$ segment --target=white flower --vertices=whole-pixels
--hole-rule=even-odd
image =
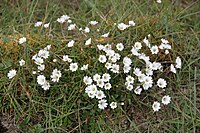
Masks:
[[[151,44],[150,46],[149,40],[145,37],[143,40],[143,41],[146,45],[146,46],[150,48]]]
[[[72,62],[72,61],[71,57],[70,59],[68,55],[64,55],[62,60],[66,62],[67,61],[68,62]]]
[[[108,105],[107,100],[103,99],[99,101],[98,104],[99,109],[105,109],[107,106]]]
[[[134,46],[135,48],[135,49],[139,50],[143,47],[142,46],[141,42],[135,42]]]
[[[166,45],[162,43],[159,47],[160,49],[164,49],[164,45]]]
[[[146,62],[144,63],[149,63],[150,59],[150,57],[145,55],[143,52],[142,54],[140,54],[138,58],[144,60]]]
[[[167,83],[164,79],[160,78],[159,78],[157,82],[158,87],[163,88],[165,88],[167,85]]]
[[[146,70],[146,75],[149,76],[153,75],[153,70],[149,68],[146,68],[145,72]]]
[[[79,28],[79,31],[82,31],[83,29],[84,28]]]
[[[131,51],[133,55],[137,56],[141,55],[140,54],[136,48],[134,47],[132,47]]]
[[[91,85],[93,81],[91,77],[88,76],[84,76],[83,81],[86,85]]]
[[[135,22],[133,21],[129,21],[129,26],[135,26]]]
[[[115,64],[113,64],[111,70],[113,73],[119,73],[119,65]]]
[[[100,44],[101,45],[97,45],[98,50],[102,50],[106,48],[104,46]]]
[[[83,70],[87,70],[88,68],[88,64],[84,65],[79,69]]]
[[[162,42],[160,46],[158,47],[161,49],[171,49],[171,45],[167,44],[169,43],[169,41],[165,39],[161,39]]]
[[[106,47],[104,50],[106,53],[106,57],[107,55],[110,59],[108,60],[111,60],[113,58],[117,58],[116,54],[114,50],[108,49],[106,51]]]
[[[156,2],[160,4],[161,2],[161,0],[156,0]]]
[[[129,82],[125,82],[125,85],[126,87],[131,84]]]
[[[76,63],[71,63],[69,67],[69,69],[73,72],[75,72],[78,68],[78,64]]]
[[[63,23],[70,18],[68,15],[62,15],[61,17],[56,20],[58,21],[56,22]]]
[[[98,59],[100,63],[105,63],[107,60],[106,56],[104,55],[100,55]]]
[[[106,33],[102,35],[101,36],[101,37],[106,38],[108,37],[110,32]]]
[[[109,61],[111,61],[113,63],[117,62],[117,60],[116,56],[109,56]]]
[[[181,68],[182,62],[180,57],[177,57],[176,60],[176,66],[174,67],[178,68]]]
[[[153,83],[154,82],[150,83],[145,83],[142,85],[144,90],[147,90],[152,87]]]
[[[171,45],[167,44],[165,44],[164,48],[165,46],[165,49],[171,49]]]
[[[16,75],[17,71],[13,69],[9,71],[7,75],[9,79],[11,79]]]
[[[43,64],[39,65],[38,64],[38,68],[41,72],[42,71],[45,69],[45,65],[41,65]]]
[[[32,60],[36,60],[36,59],[38,56],[38,54],[34,54],[36,55],[32,56]]]
[[[91,90],[91,85],[87,86],[85,89],[85,93],[87,93],[88,94]]]
[[[144,82],[147,84],[153,84],[153,80],[151,76],[146,76]]]
[[[91,30],[87,27],[85,27],[84,31],[85,33],[89,33],[90,31]]]
[[[126,77],[126,81],[131,84],[135,83],[134,82],[134,78],[133,77],[129,75],[129,76]]]
[[[37,76],[37,83],[40,85],[44,85],[46,81],[46,79],[44,75],[41,75]]]
[[[140,95],[142,90],[143,89],[139,87],[141,86],[137,86],[135,90],[134,91],[135,94]]]
[[[105,45],[103,50],[106,52],[107,52],[107,51],[112,49],[112,45],[108,44]]]
[[[37,58],[37,54],[35,54],[32,58],[32,60],[35,60]]]
[[[48,28],[50,24],[51,23],[46,23],[45,25],[44,23],[44,28]]]
[[[95,95],[97,99],[102,99],[106,97],[103,91],[101,90],[97,90]]]
[[[131,69],[132,68],[128,65],[126,65],[123,67],[124,73],[129,73]]]
[[[58,75],[58,77],[61,77],[61,71],[60,71],[56,69],[54,69],[52,73],[52,75]]]
[[[105,64],[106,69],[108,69],[112,68],[112,64],[108,62]]]
[[[32,71],[32,74],[36,74],[36,71]]]
[[[171,64],[170,67],[170,71],[174,73],[176,73],[176,70],[173,64]]]
[[[95,97],[95,93],[89,92],[87,93],[90,98],[94,98]]]
[[[105,90],[110,90],[112,87],[113,86],[109,83],[106,83],[104,86]]]
[[[94,25],[98,24],[98,22],[96,21],[90,21],[89,24]]]
[[[142,73],[138,75],[138,78],[139,82],[144,82],[146,77],[146,75]]]
[[[35,27],[38,27],[42,25],[42,22],[40,21],[35,23]]]
[[[36,53],[33,57],[32,55],[32,60],[35,60],[36,59],[38,55]]]
[[[72,23],[72,20],[68,19],[70,20],[67,20],[68,23]]]
[[[135,74],[137,76],[141,75],[142,73],[140,69],[141,68],[134,68],[134,70],[133,74]]]
[[[65,22],[65,19],[63,18],[59,18],[58,17],[57,22],[61,23],[61,24]]]
[[[92,40],[91,39],[90,37],[87,41],[86,39],[85,45],[90,45]]]
[[[104,80],[103,79],[99,79],[97,82],[97,86],[101,88],[105,87],[104,86]]]
[[[97,90],[97,86],[95,85],[90,85],[91,90],[90,91],[91,93],[96,94]]]
[[[94,97],[96,95],[97,91],[97,86],[93,84],[91,86],[90,84],[87,88],[86,86],[86,91],[84,92],[89,93],[95,94]]]
[[[19,44],[21,44],[26,42],[26,39],[27,38],[23,37],[19,39]]]
[[[153,70],[161,70],[162,66],[161,63],[157,62],[153,62],[151,68]]]
[[[121,23],[117,25],[118,29],[120,30],[124,30],[128,28],[130,26],[123,23]]]
[[[130,91],[134,90],[133,89],[133,85],[131,84],[129,84],[125,87]]]
[[[50,86],[49,82],[46,81],[41,87],[45,90],[49,90]]]
[[[70,24],[68,27],[69,32],[70,30],[74,30],[76,28],[76,24]]]
[[[160,103],[156,101],[156,102],[153,103],[152,107],[154,111],[155,112],[160,110],[158,109],[162,108],[160,107]]]
[[[161,40],[163,44],[168,44],[170,42],[167,40],[162,38]]]
[[[51,46],[52,45],[48,45],[43,49],[46,50],[50,50]]]
[[[123,62],[124,65],[129,66],[132,64],[132,60],[128,57],[124,57]]]
[[[119,53],[115,53],[114,55],[117,60],[120,60],[121,56]]]
[[[103,81],[105,82],[109,82],[109,81],[111,78],[110,74],[106,73],[105,72],[102,76]]]
[[[70,63],[72,62],[72,59],[70,58],[69,57],[67,61]]]
[[[46,59],[49,57],[49,51],[45,50],[41,49],[43,50],[41,50],[38,52],[38,56],[43,58]]]
[[[117,50],[122,51],[124,49],[124,45],[122,43],[118,43],[116,46]]]
[[[61,76],[62,76],[61,71],[60,71],[56,69],[54,69],[51,76],[53,82],[58,82]]]
[[[67,15],[62,15],[61,18],[65,20],[67,20],[71,18]]]
[[[36,57],[35,60],[35,64],[40,65],[45,62],[44,61],[42,58],[38,57]]]
[[[159,52],[158,47],[159,46],[154,45],[156,46],[152,46],[151,49],[150,49],[152,54],[157,54]]]
[[[94,76],[93,74],[93,80],[97,82],[97,81],[101,79],[101,76],[99,74],[95,74]]]
[[[57,59],[53,59],[53,62],[57,62]]]
[[[169,50],[165,50],[165,53],[166,55],[169,54]]]
[[[72,40],[68,42],[67,46],[69,47],[73,47],[75,42],[76,41]]]
[[[171,102],[171,98],[168,94],[166,97],[165,95],[162,99],[162,103],[165,105],[167,105]]]
[[[19,62],[20,66],[26,65],[25,64],[25,62],[22,58]]]
[[[111,102],[110,105],[111,108],[113,109],[117,108],[117,102]]]

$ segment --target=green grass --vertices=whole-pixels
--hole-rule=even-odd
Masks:
[[[131,0],[81,0],[72,0],[68,1],[60,0],[45,1],[35,0],[24,0],[13,2],[5,0],[0,3],[0,69],[0,115],[8,116],[14,118],[19,131],[24,132],[104,132],[102,133],[117,132],[127,133],[134,132],[191,132],[195,133],[200,131],[200,53],[200,1],[177,1],[173,3],[167,0],[159,4],[152,0],[147,1]],[[49,91],[43,91],[36,83],[36,77],[32,74],[32,70],[36,67],[32,62],[31,57],[42,48],[49,44],[52,44],[52,57],[58,59],[65,54],[69,54],[74,60],[82,65],[84,62],[98,67],[91,68],[86,74],[91,75],[97,72],[103,73],[103,68],[98,66],[97,62],[93,57],[98,57],[99,52],[93,47],[82,48],[85,37],[79,34],[72,34],[65,30],[61,30],[61,25],[56,22],[56,19],[65,13],[71,16],[78,26],[84,27],[90,20],[97,20],[102,24],[98,27],[102,34],[110,31],[113,36],[107,40],[108,43],[120,41],[130,46],[136,41],[139,41],[149,34],[152,34],[152,43],[159,44],[158,40],[162,38],[167,38],[170,42],[173,48],[170,58],[174,61],[177,56],[180,56],[183,62],[183,67],[174,75],[169,74],[160,76],[167,78],[169,84],[166,90],[168,94],[172,97],[172,102],[167,106],[162,108],[159,112],[153,113],[151,108],[151,104],[154,99],[160,100],[159,94],[154,89],[147,92],[140,96],[133,95],[129,92],[122,90],[112,91],[113,96],[109,95],[110,100],[125,101],[125,105],[114,110],[109,109],[102,111],[97,108],[97,101],[91,100],[84,92],[84,86],[81,80],[85,73],[78,71],[73,74],[66,72],[59,84],[52,86]],[[136,23],[136,27],[127,30],[121,33],[111,26],[116,22],[126,22],[133,19]],[[52,31],[42,28],[34,28],[34,23],[38,21],[52,22]],[[72,50],[68,50],[64,45],[72,38],[81,43]],[[49,60],[50,65],[46,68],[51,72],[57,66],[63,71],[68,65],[59,62],[55,65]],[[16,42],[20,36],[26,36],[29,41],[27,47],[20,47]],[[8,80],[7,75],[8,71],[13,68],[18,70],[18,74],[13,80]],[[27,63],[25,67],[19,67],[18,62],[21,59],[25,59]],[[99,34],[95,32],[91,32],[88,36],[94,38]],[[123,75],[118,75],[115,83],[122,82],[118,77],[123,77]],[[157,60],[163,60],[156,57]],[[53,35],[49,37],[49,33]]]

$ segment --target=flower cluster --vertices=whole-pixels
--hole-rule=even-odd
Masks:
[[[39,27],[42,26],[43,22],[39,21],[35,23],[35,27]],[[50,23],[44,23],[44,28],[48,28],[50,25]]]
[[[86,94],[91,98],[93,99],[94,98],[98,99],[99,101],[98,107],[101,109],[105,109],[106,108],[108,104],[106,98],[105,100],[106,96],[103,90],[102,89],[109,91],[107,90],[109,90],[113,87],[112,86],[110,82],[111,78],[111,75],[107,73],[105,73],[102,75],[96,74],[92,76],[94,77],[84,76],[83,80],[84,82],[87,86],[85,89]],[[114,109],[117,107],[117,103],[115,102],[111,102],[110,105],[111,108]]]
[[[38,74],[39,74],[37,77],[37,82],[44,90],[48,90],[50,88],[50,84],[46,79],[46,78],[43,74],[39,73],[45,70],[45,66],[44,61],[50,56],[49,51],[51,47],[51,45],[49,45],[43,49],[39,50],[39,52],[32,57],[32,59],[37,66],[38,71],[37,69]],[[33,75],[34,74],[37,72],[35,71],[33,71]]]
[[[148,56],[142,51],[143,47],[144,49],[148,48],[152,55],[156,55],[160,52],[164,52],[166,55],[170,53],[171,47],[168,40],[164,39],[161,39],[161,44],[157,46],[158,45],[152,45],[149,40],[150,35],[148,35],[148,39],[146,36],[141,42],[135,42],[132,46],[131,51],[130,49],[131,54],[130,55],[127,51],[127,55],[123,57],[120,53],[122,51],[125,49],[125,45],[121,42],[116,44],[114,48],[113,45],[109,44],[104,45],[102,44],[97,45],[98,50],[105,52],[103,53],[105,54],[100,54],[98,58],[99,63],[103,65],[107,70],[114,74],[124,73],[122,74],[125,75],[126,82],[125,80],[124,86],[127,90],[131,91],[134,90],[135,95],[141,95],[142,91],[146,91],[154,87],[163,89],[167,87],[167,82],[164,78],[154,79],[154,73],[161,72],[162,74],[163,70],[163,66],[161,62],[153,61],[150,58],[150,56]],[[181,68],[181,61],[180,57],[176,57],[176,62],[171,64],[170,70],[172,73],[176,73],[176,69]],[[136,58],[140,60],[145,63],[145,68],[141,67],[137,67],[137,64],[132,65],[135,59]],[[101,91],[102,96],[103,100],[101,98],[99,102],[100,104],[105,106],[103,108],[107,107],[107,102],[105,94]],[[94,86],[89,84],[90,85],[86,87],[86,92],[88,96],[92,98],[96,97],[96,93],[92,93],[87,89]],[[162,103],[165,105],[169,104],[171,100],[170,96],[167,95],[162,98]],[[100,76],[98,76],[98,80],[96,80],[100,82],[100,85],[97,81],[97,86],[101,89],[104,85],[104,90],[107,90],[104,84],[103,80],[101,80]],[[160,103],[156,101],[156,102],[153,103],[152,107],[154,111],[158,111],[160,108]],[[124,30],[130,26],[123,23],[120,23],[117,27],[121,30]],[[90,80],[92,84],[92,78],[88,77],[84,77],[84,81],[90,79]],[[102,106],[98,105],[99,108],[102,109]]]
[[[70,23],[71,23],[70,17],[67,15],[62,15],[61,17],[57,19],[57,22],[62,23],[66,22],[66,21]]]
[[[155,88],[158,90],[167,88],[167,80],[162,77],[153,76],[158,73],[162,73],[166,66],[162,63],[151,57],[158,56],[159,54],[163,54],[166,56],[170,53],[172,48],[168,40],[162,38],[159,45],[151,43],[150,40],[151,34],[139,41],[135,41],[131,44],[127,44],[120,40],[120,42],[108,44],[109,43],[99,43],[96,45],[94,39],[87,34],[91,32],[92,28],[90,28],[100,24],[96,21],[90,21],[86,27],[80,28],[74,23],[72,21],[68,15],[63,15],[56,20],[59,24],[67,23],[67,29],[69,32],[72,30],[79,32],[85,36],[84,40],[84,44],[87,48],[94,44],[98,53],[100,53],[95,60],[100,65],[104,68],[101,72],[97,73],[90,73],[90,76],[88,73],[83,77],[83,81],[85,85],[85,92],[89,98],[98,100],[98,109],[106,109],[109,105],[111,109],[117,109],[118,102],[108,99],[109,90],[114,90],[114,89],[111,83],[116,79],[112,77],[121,78],[117,75],[122,75],[121,81],[123,82],[120,89],[126,89],[123,91],[127,91],[136,95],[142,95],[144,91]],[[66,71],[59,70],[60,67],[55,67],[55,66],[49,77],[44,75],[46,60],[49,58],[51,45],[48,45],[32,57],[33,62],[37,67],[32,73],[37,75],[37,84],[45,90],[49,90],[49,89],[53,83],[58,83]],[[89,71],[89,65],[85,64],[82,66],[68,55],[63,55],[58,60],[53,58],[53,62],[62,61],[62,63],[68,64],[68,72],[74,73],[78,70],[85,71]],[[164,106],[171,102],[171,98],[169,95],[165,95],[162,99],[160,104],[157,100],[152,104],[153,112],[159,111],[161,107],[161,102]],[[128,24],[122,23],[114,24],[115,28],[121,32],[136,25],[134,21],[129,21]],[[172,61],[170,64],[170,68],[169,68],[172,73],[176,73],[176,69],[180,69],[182,65],[181,58],[177,57],[174,63]],[[66,44],[67,49],[71,49],[77,45],[78,41],[77,39],[70,39]],[[35,27],[45,26],[43,28],[48,28],[51,23],[44,23],[39,21],[35,23]],[[10,79],[14,77],[18,72],[15,70],[10,70],[7,76]],[[99,35],[99,37],[104,39],[110,37],[110,32]],[[19,44],[25,43],[27,38],[23,37],[19,39]],[[26,62],[22,58],[19,62],[20,66],[24,66]],[[96,32],[101,32],[98,28]]]
[[[117,26],[118,29],[123,31],[124,30],[130,27],[131,26],[135,26],[135,22],[133,21],[129,21],[128,25],[124,23],[119,23]]]
[[[48,45],[48,46],[41,50],[38,50],[40,51],[31,58],[35,61],[34,62],[37,66],[37,71],[33,71],[33,75],[34,74],[38,73],[39,75],[37,77],[37,83],[45,90],[49,90],[50,86],[50,83],[42,73],[45,69],[45,64],[44,66],[45,60],[46,59],[50,56],[48,49],[49,51],[51,47],[51,45]],[[74,72],[78,70],[78,63],[74,63],[72,62],[73,60],[68,56],[70,55],[63,55],[63,57],[62,61],[69,63],[70,63],[69,66],[69,70],[72,72]],[[62,76],[61,70],[58,70],[56,67],[52,72],[51,76],[50,74],[50,78],[52,82],[52,83],[59,82],[59,81]],[[88,64],[84,65],[79,69],[83,70],[83,71],[88,69]],[[54,59],[53,62],[57,62],[57,59]]]

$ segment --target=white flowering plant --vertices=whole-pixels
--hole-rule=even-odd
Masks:
[[[189,94],[194,94],[198,93],[198,87],[194,92],[184,89],[192,84],[186,80],[190,79],[198,86],[198,81],[192,78],[195,73],[192,73],[193,65],[200,58],[191,61],[199,55],[191,54],[194,48],[186,49],[191,45],[186,43],[187,37],[181,38],[184,29],[182,24],[177,26],[177,22],[180,14],[170,16],[172,12],[167,12],[167,15],[163,14],[165,7],[166,1],[147,1],[143,2],[129,1],[119,2],[109,1],[102,2],[110,8],[109,6],[116,4],[115,8],[108,12],[104,7],[93,5],[92,1],[84,1],[88,4],[82,7],[81,11],[70,13],[70,8],[65,13],[57,10],[56,5],[50,12],[47,4],[45,16],[35,17],[35,12],[31,15],[24,27],[15,27],[12,36],[2,35],[0,42],[0,48],[4,48],[1,56],[2,62],[0,62],[1,72],[0,97],[1,101],[0,106],[3,112],[13,112],[17,118],[18,123],[26,123],[24,130],[25,132],[27,127],[35,133],[37,128],[42,128],[41,132],[49,132],[53,131],[66,132],[134,132],[139,130],[154,132],[159,128],[158,132],[162,132],[162,127],[168,132],[168,126],[178,127],[183,126],[178,119],[183,113],[185,122],[190,126],[195,115],[191,115],[186,111],[190,110],[198,113],[198,109],[189,107],[188,103],[196,107],[195,101],[198,97],[188,97]],[[152,12],[149,5],[153,5],[156,9]],[[187,36],[192,36],[196,31],[187,33]],[[127,128],[118,129],[124,123]],[[11,43],[4,38],[11,38]],[[1,46],[1,39],[5,42]],[[147,12],[143,13],[144,7]],[[97,9],[102,8],[102,12]],[[193,42],[197,38],[193,37]],[[99,0],[94,2],[101,3]],[[54,11],[54,15],[50,16]],[[174,16],[178,17],[174,20]],[[13,49],[9,48],[13,45]],[[191,67],[188,71],[187,67]],[[179,28],[178,32],[176,26]]]
[[[125,38],[123,40],[115,38],[117,35],[122,34],[125,30],[130,29],[134,30],[137,23],[130,19],[127,23],[123,22],[115,24],[111,27],[116,29],[115,34],[110,31],[105,33],[98,28],[100,23],[96,21],[89,21],[87,27],[81,27],[73,21],[69,15],[63,15],[57,19],[57,23],[63,24],[66,23],[68,34],[72,34],[81,36],[82,40],[76,38],[72,38],[68,40],[63,40],[64,46],[61,42],[62,51],[56,51],[56,45],[50,44],[36,52],[31,59],[34,64],[32,70],[33,77],[36,79],[35,83],[45,91],[51,91],[52,86],[57,85],[63,85],[65,81],[67,85],[69,81],[75,83],[74,79],[67,81],[65,76],[78,75],[78,80],[83,82],[82,83],[80,90],[90,98],[97,102],[98,108],[102,110],[108,108],[115,109],[119,106],[121,106],[121,102],[125,102],[127,93],[130,96],[134,95],[140,97],[149,92],[155,92],[153,93],[161,92],[162,94],[158,102],[157,99],[154,103],[150,103],[154,112],[159,111],[161,104],[166,105],[171,102],[171,97],[167,94],[163,94],[167,88],[168,81],[165,77],[165,73],[176,73],[176,69],[181,69],[182,64],[180,56],[173,61],[169,61],[168,58],[172,49],[169,41],[163,38],[155,40],[150,34],[141,39],[129,39],[128,43]],[[14,78],[17,72],[16,70],[10,70],[8,74],[9,79]],[[25,36],[19,39],[19,44],[24,44],[24,48],[27,40]],[[22,68],[26,63],[22,58],[18,63]],[[35,22],[35,28],[42,26],[43,22]],[[51,22],[44,24],[44,28],[49,28]],[[80,79],[80,75],[84,76]],[[74,50],[80,51],[78,53]],[[87,50],[92,50],[92,52]]]

